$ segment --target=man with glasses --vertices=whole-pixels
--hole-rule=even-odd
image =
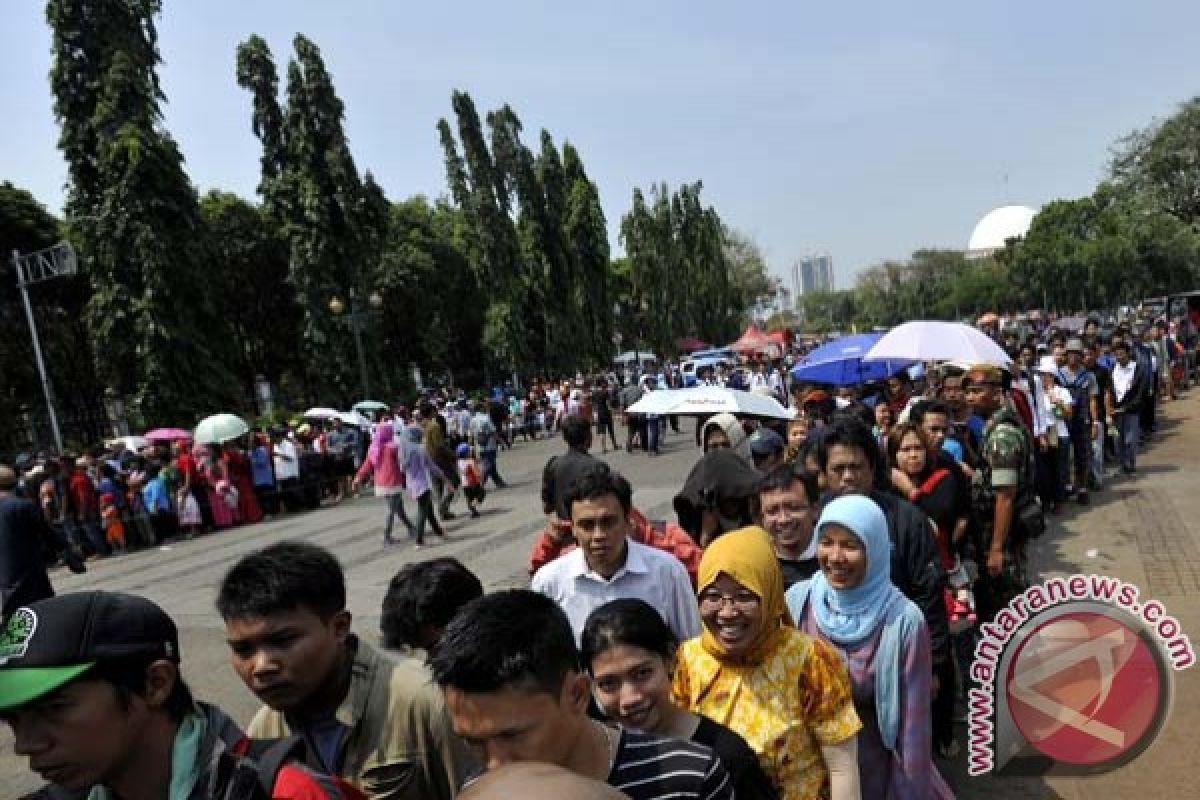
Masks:
[[[798,582],[810,579],[820,569],[816,556],[816,543],[813,532],[819,493],[816,476],[797,470],[793,465],[785,464],[769,471],[758,489],[760,516],[759,524],[770,534],[784,580],[785,589]]]
[[[1020,511],[1022,499],[1032,498],[1034,488],[1030,438],[1016,414],[1008,405],[1001,370],[991,365],[975,365],[963,376],[966,399],[975,413],[987,420],[982,441],[979,467],[974,476],[972,491],[973,504],[978,530],[975,547],[980,570],[977,598],[980,621],[988,621],[1014,597],[1028,587],[1025,569],[1027,539],[1031,533],[1021,523]]]

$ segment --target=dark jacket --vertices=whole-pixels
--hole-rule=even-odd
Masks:
[[[59,549],[66,544],[49,525],[38,508],[31,500],[0,492],[0,609],[6,614],[20,607],[55,595],[46,570],[46,557],[49,549]]]
[[[552,457],[546,464],[543,470],[541,496],[543,504],[543,510],[547,513],[555,512],[560,520],[570,520],[571,516],[567,501],[568,494],[579,477],[595,466],[601,463],[598,459],[580,450],[569,448],[566,453]]]

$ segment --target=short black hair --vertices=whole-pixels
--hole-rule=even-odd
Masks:
[[[909,420],[918,425],[923,424],[924,417],[929,414],[938,414],[950,417],[950,411],[948,405],[942,399],[923,399],[912,406],[909,412]]]
[[[344,574],[335,556],[322,547],[303,541],[283,541],[244,557],[225,574],[218,591],[215,607],[224,619],[263,617],[307,607],[326,619],[346,608],[346,592]]]
[[[758,491],[760,495],[765,492],[787,490],[796,482],[800,482],[803,486],[806,498],[811,503],[816,503],[819,498],[819,489],[817,476],[805,470],[802,463],[779,465],[767,473],[758,487]]]
[[[817,454],[819,466],[823,471],[827,467],[830,449],[838,445],[863,450],[870,466],[874,469],[880,458],[879,447],[875,440],[869,427],[855,417],[849,416],[837,416],[827,426],[821,438]]]
[[[603,461],[584,470],[566,491],[566,507],[571,510],[575,502],[598,499],[608,495],[616,495],[624,512],[628,513],[632,507],[632,488],[628,481],[619,473],[613,470]]]
[[[422,647],[420,633],[423,626],[445,627],[458,610],[484,593],[480,580],[458,560],[452,557],[443,557],[405,565],[391,580],[384,598],[380,623],[384,648]]]
[[[581,638],[580,655],[583,666],[590,674],[595,657],[615,647],[623,645],[635,646],[660,656],[669,663],[673,659],[678,642],[660,613],[645,601],[637,598],[619,598],[599,606],[588,616]]]
[[[104,682],[113,686],[116,692],[118,703],[122,710],[128,710],[133,696],[143,697],[147,694],[146,671],[157,658],[142,655],[100,660],[77,679]],[[177,672],[176,679],[163,708],[173,722],[180,722],[187,716],[195,711],[196,704],[190,689],[184,681],[181,673]]]
[[[486,595],[470,602],[451,620],[438,644],[431,651],[427,660],[434,679],[439,686],[469,693],[495,692],[508,687],[527,688],[557,696],[568,673],[580,671],[579,655],[568,618],[555,601],[539,593],[522,589],[510,589]]]
[[[562,436],[570,448],[582,448],[586,446],[591,434],[591,421],[581,415],[568,415],[562,423]]]

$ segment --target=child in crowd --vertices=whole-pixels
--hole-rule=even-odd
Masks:
[[[480,516],[477,506],[486,498],[486,491],[482,484],[480,470],[475,460],[471,446],[465,443],[461,443],[456,450],[458,470],[471,517],[476,518]]]
[[[240,518],[239,501],[239,490],[227,479],[223,478],[217,482],[215,487],[217,495],[229,510],[233,524],[237,524],[241,522]]]
[[[196,534],[202,524],[202,518],[199,506],[193,494],[182,487],[177,493],[176,502],[178,513],[179,526],[186,538],[190,538]]]
[[[106,542],[115,553],[124,553],[126,546],[124,525],[113,494],[106,491],[100,498],[100,511]]]

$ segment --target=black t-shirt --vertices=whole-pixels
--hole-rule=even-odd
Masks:
[[[732,800],[734,796],[733,784],[721,760],[712,749],[693,742],[660,737],[622,729],[615,758],[607,782],[633,800],[665,800],[671,798],[682,800]]]
[[[691,737],[693,741],[711,748],[718,756],[729,774],[737,800],[776,800],[778,792],[764,771],[757,756],[740,735],[726,727],[704,716],[700,716],[700,723]]]
[[[570,509],[567,504],[567,496],[577,479],[588,470],[600,463],[597,459],[583,452],[569,448],[566,453],[550,458],[543,470],[541,497],[544,509],[555,511],[560,519],[570,520]]]
[[[784,579],[785,589],[789,588],[796,583],[810,579],[820,568],[816,558],[806,559],[787,559],[777,555],[778,562]]]
[[[603,389],[596,389],[591,394],[591,404],[597,415],[602,418],[611,416],[611,411],[609,403],[609,395],[607,390]]]

